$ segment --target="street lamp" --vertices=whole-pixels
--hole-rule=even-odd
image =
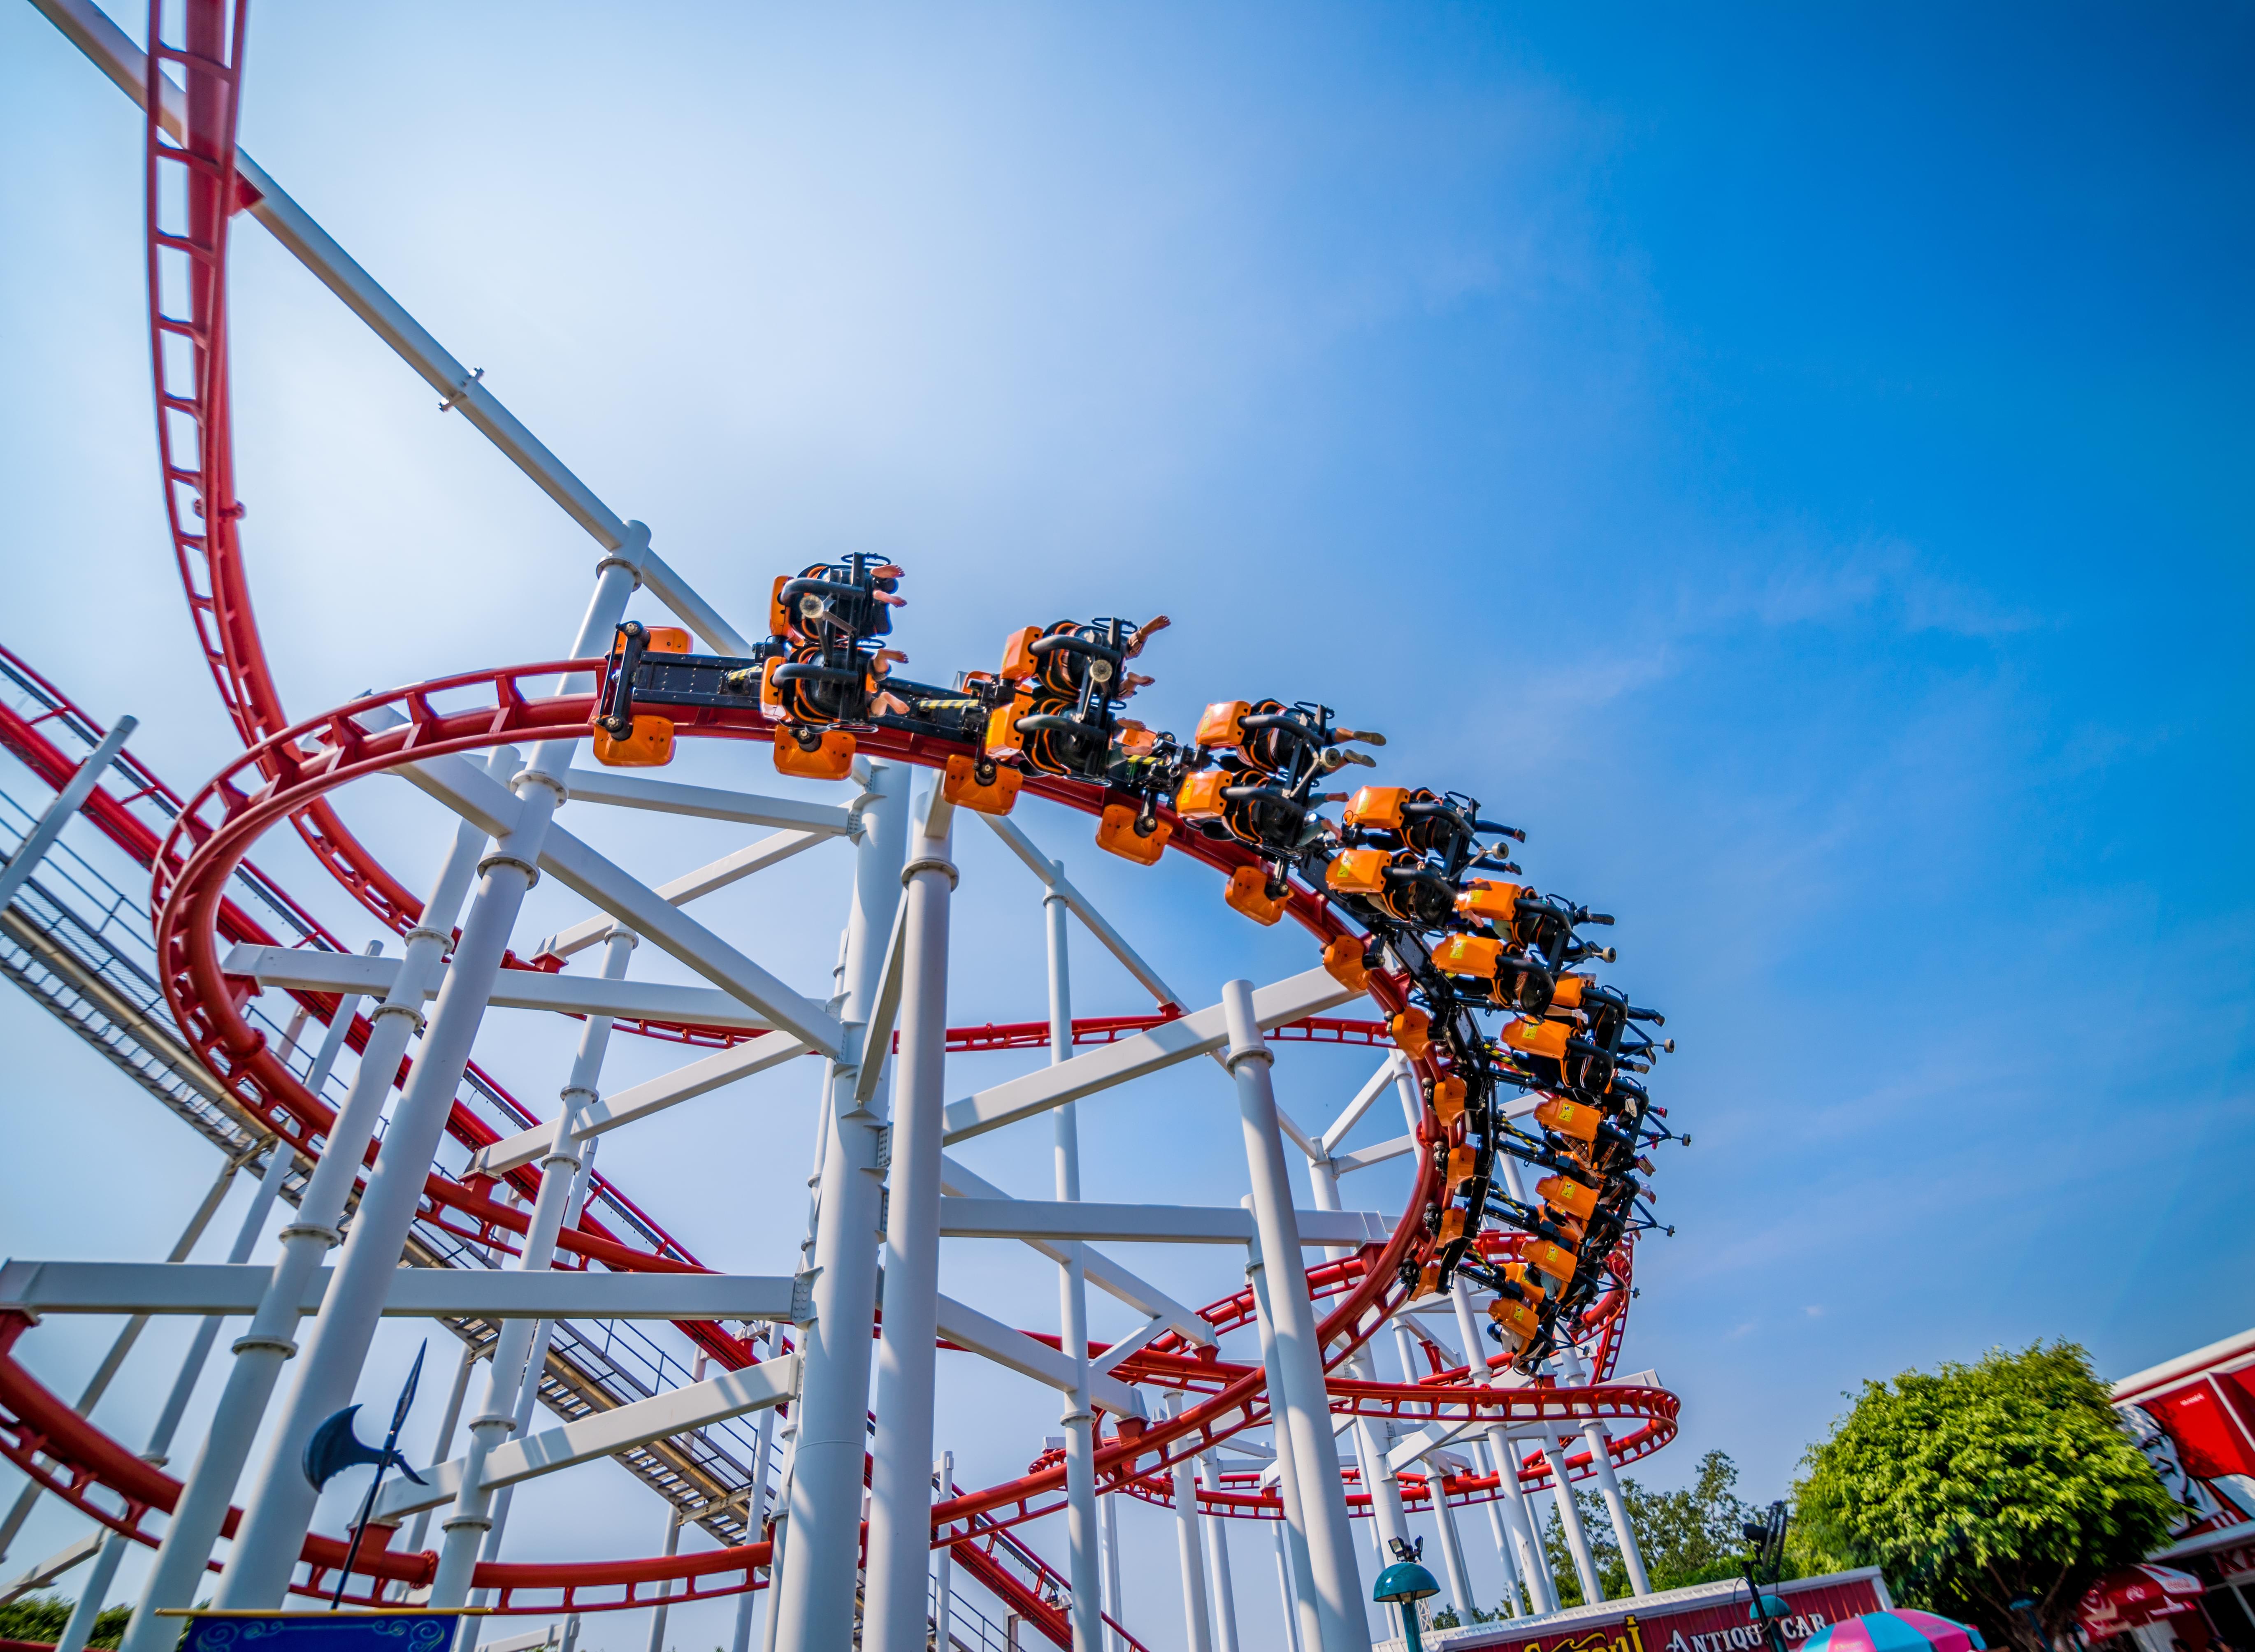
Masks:
[[[2033,1593],[2022,1593],[2009,1603],[2009,1609],[2022,1613],[2027,1620],[2036,1644],[2049,1652],[2053,1644],[2041,1622],[2039,1613],[2039,1602]]]
[[[1423,1652],[1416,1601],[1438,1594],[1440,1586],[1431,1572],[1421,1564],[1423,1539],[1420,1536],[1413,1545],[1399,1538],[1390,1540],[1396,1561],[1380,1574],[1373,1589],[1373,1601],[1382,1604],[1399,1603],[1408,1652]]]
[[[1764,1637],[1774,1652],[1787,1652],[1779,1620],[1786,1614],[1782,1599],[1764,1593],[1760,1573],[1767,1568],[1774,1583],[1781,1576],[1788,1510],[1786,1501],[1774,1502],[1763,1522],[1744,1523],[1741,1531],[1750,1548],[1740,1562],[1753,1599],[1750,1614],[1763,1624]]]

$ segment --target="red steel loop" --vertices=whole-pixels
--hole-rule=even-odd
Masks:
[[[366,697],[267,736],[201,789],[181,810],[153,859],[158,953],[167,998],[185,1034],[226,1083],[303,1112],[325,1113],[242,1018],[237,987],[222,974],[217,916],[226,882],[263,832],[351,782],[408,763],[481,750],[503,742],[584,734],[594,706],[594,695],[536,695],[528,689],[601,662],[562,661],[460,674]],[[1205,1397],[1163,1424],[1118,1419],[1096,1455],[1099,1482],[1162,1501],[1171,1494],[1162,1483],[1172,1464],[1268,1419],[1264,1379],[1259,1369],[1230,1366],[1170,1332],[1119,1366],[1122,1380],[1178,1388]],[[1655,1449],[1675,1432],[1674,1399],[1657,1388],[1489,1389],[1451,1372],[1442,1384],[1386,1385],[1332,1378],[1333,1409],[1419,1418],[1490,1412],[1514,1421],[1634,1417],[1642,1425],[1614,1444],[1622,1461]],[[1438,1191],[1432,1163],[1424,1158],[1412,1199],[1388,1241],[1310,1269],[1311,1292],[1333,1301],[1320,1325],[1327,1366],[1335,1367],[1372,1336],[1406,1296],[1397,1265],[1420,1236]],[[1053,1512],[1064,1503],[1063,1466],[1048,1465],[1015,1481],[947,1499],[932,1511],[936,1529],[968,1538]],[[523,1218],[435,1172],[428,1179],[432,1203],[475,1217],[482,1230],[522,1229]],[[1608,1368],[1628,1273],[1626,1252],[1612,1262],[1617,1285],[1583,1319],[1582,1332],[1600,1332],[1599,1376]],[[882,730],[863,742],[871,755],[935,766],[945,750],[922,738]],[[1321,895],[1296,886],[1289,899],[1294,916],[1319,941],[1344,931]],[[1191,834],[1173,840],[1182,852],[1226,872],[1249,857],[1244,849]],[[688,736],[764,739],[764,721],[715,717],[679,725]],[[503,1582],[504,1566],[488,1587],[541,1592],[557,1586],[575,1604],[601,1568],[557,1568],[580,1583]],[[1094,790],[1043,777],[1028,786],[1067,806],[1094,813],[1102,800]],[[1244,1324],[1252,1312],[1250,1292],[1240,1292],[1204,1311],[1218,1331]],[[1370,992],[1389,1016],[1405,1002],[1400,984],[1379,974]],[[607,1267],[667,1266],[642,1253],[604,1247]],[[653,1574],[687,1580],[741,1568],[740,1550],[734,1562]],[[1225,1494],[1215,1488],[1214,1513],[1267,1512]],[[1494,1494],[1494,1477],[1451,1494]],[[561,1242],[588,1255],[588,1235],[569,1234]],[[1547,1467],[1521,1474],[1530,1487],[1544,1483]],[[1499,1235],[1489,1242],[1500,1254],[1517,1241]],[[731,1364],[749,1359],[739,1344]]]
[[[332,1111],[299,1083],[242,1013],[249,988],[221,970],[222,944],[270,938],[228,896],[231,881],[248,875],[309,946],[338,947],[334,939],[247,863],[248,851],[277,819],[287,819],[323,867],[384,927],[402,934],[420,920],[420,903],[341,823],[331,796],[348,782],[406,763],[525,739],[584,735],[593,699],[546,692],[558,672],[601,668],[581,660],[461,674],[374,696],[292,724],[263,651],[242,555],[229,412],[226,279],[229,220],[256,198],[238,177],[235,146],[245,0],[158,0],[151,9],[147,93],[146,220],[151,341],[167,521],[198,643],[247,752],[184,805],[137,763],[122,769],[139,787],[125,798],[98,788],[88,815],[151,869],[160,978],[187,1044],[243,1108],[310,1157],[326,1138]],[[32,1381],[10,1352],[25,1323],[0,1318],[0,1453],[93,1517],[146,1543],[148,1514],[170,1508],[178,1484],[124,1451]],[[1151,1424],[1116,1418],[1096,1457],[1100,1483],[1167,1501],[1170,1466],[1268,1417],[1263,1376],[1168,1332],[1119,1365],[1118,1375],[1200,1396],[1178,1417]],[[1642,1386],[1487,1389],[1460,1369],[1415,1385],[1331,1381],[1332,1409],[1392,1417],[1493,1415],[1513,1423],[1634,1420],[1612,1455],[1630,1461],[1674,1436],[1674,1396]],[[766,1544],[602,1564],[480,1565],[475,1578],[503,1611],[590,1610],[705,1598],[755,1586]],[[952,1496],[933,1508],[934,1525],[975,1575],[1061,1641],[1063,1616],[1042,1597],[1057,1579],[1008,1529],[1064,1506],[1064,1467],[1044,1461],[1016,1481]],[[1406,1296],[1398,1265],[1421,1239],[1442,1191],[1429,1154],[1389,1240],[1309,1270],[1327,1364],[1334,1367],[1373,1336]],[[525,1215],[435,1170],[427,1179],[424,1225],[506,1251]],[[604,1182],[655,1248],[637,1249],[588,1216],[558,1241],[572,1255],[617,1269],[697,1269],[696,1261]],[[1615,1284],[1581,1319],[1601,1386],[1612,1375],[1627,1297],[1631,1251],[1626,1241],[1609,1262]],[[1388,1044],[1385,1022],[1313,1016],[1271,1037],[1363,1045]],[[434,1557],[375,1552],[355,1562],[369,1601],[390,1580],[428,1581]],[[951,1030],[951,1050],[1017,1049],[1047,1043],[1046,1022]],[[858,737],[868,755],[938,767],[953,749],[931,738],[879,730]],[[0,739],[51,780],[60,761],[34,723],[0,706]],[[677,721],[678,735],[764,741],[769,731],[757,716],[702,710]],[[1169,847],[1226,875],[1254,860],[1249,849],[1177,830]],[[1292,885],[1287,909],[1320,942],[1345,932],[1321,891]],[[1089,814],[1101,810],[1101,791],[1081,783],[1031,775],[1022,789]],[[743,1033],[687,1023],[621,1022],[622,1030],[693,1044],[734,1044]],[[1179,1012],[1077,1020],[1075,1043],[1111,1043]],[[751,1349],[718,1325],[683,1324],[681,1329],[726,1366],[749,1364]],[[1211,1512],[1274,1518],[1275,1499],[1210,1487],[1198,1494]],[[309,1537],[301,1592],[325,1592],[342,1545]],[[1218,1331],[1250,1319],[1251,1293],[1240,1291],[1201,1311]],[[473,1147],[495,1140],[492,1127],[458,1102],[449,1130]],[[1494,1475],[1444,1479],[1441,1494],[1472,1501],[1496,1494]],[[1369,991],[1385,1016],[1407,1004],[1404,982],[1373,973]],[[534,1118],[473,1067],[476,1083],[525,1125]],[[334,995],[296,995],[324,1021],[336,1012]],[[541,1173],[528,1165],[509,1177],[529,1203]],[[1570,1476],[1594,1472],[1586,1454],[1565,1460]],[[1488,1235],[1491,1255],[1507,1255],[1517,1241]],[[1521,1471],[1529,1487],[1548,1483],[1548,1467]]]

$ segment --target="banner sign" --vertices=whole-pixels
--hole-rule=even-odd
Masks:
[[[457,1612],[361,1612],[340,1611],[263,1614],[193,1613],[178,1652],[448,1652],[463,1613]]]
[[[1450,1652],[1758,1652],[1768,1644],[1762,1626],[1752,1618],[1746,1587],[1740,1582],[1703,1585],[1594,1608],[1576,1608],[1521,1628],[1512,1620],[1425,1634],[1427,1646]],[[1770,1585],[1764,1593],[1783,1597],[1788,1613],[1778,1621],[1789,1652],[1834,1622],[1886,1608],[1875,1569]]]

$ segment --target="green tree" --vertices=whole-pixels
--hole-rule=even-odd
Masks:
[[[1869,1381],[1828,1438],[1809,1449],[1795,1500],[1805,1552],[1883,1567],[1897,1592],[1912,1604],[1978,1622],[1993,1642],[1999,1634],[2035,1652],[2037,1641],[2012,1600],[2031,1594],[2046,1631],[2056,1638],[2069,1629],[2077,1598],[2100,1573],[2137,1561],[2162,1538],[2182,1513],[2121,1427],[2083,1347],[2057,1342],[2013,1354],[1995,1349],[1972,1366],[1945,1364],[1936,1373],[1905,1372],[1891,1384]]]
[[[16,1640],[53,1643],[58,1641],[76,1603],[70,1598],[53,1595],[30,1595],[0,1606],[0,1640]],[[131,1611],[130,1606],[121,1605],[108,1608],[97,1615],[89,1647],[112,1648],[118,1647]]]
[[[1655,1591],[1738,1576],[1738,1556],[1743,1547],[1739,1528],[1753,1513],[1735,1494],[1738,1469],[1726,1453],[1712,1450],[1701,1459],[1691,1487],[1670,1492],[1649,1492],[1632,1477],[1621,1480],[1623,1500],[1649,1578]],[[1605,1599],[1626,1598],[1631,1592],[1626,1563],[1619,1551],[1610,1515],[1598,1494],[1584,1483],[1575,1487],[1575,1499]],[[1584,1595],[1554,1499],[1543,1536],[1545,1552],[1562,1606],[1584,1604]]]
[[[1745,1546],[1740,1527],[1756,1513],[1735,1494],[1738,1472],[1731,1458],[1721,1451],[1711,1451],[1700,1460],[1693,1485],[1685,1490],[1648,1494],[1633,1478],[1622,1480],[1624,1498],[1647,1571],[1655,1591],[1739,1576],[1739,1557]]]

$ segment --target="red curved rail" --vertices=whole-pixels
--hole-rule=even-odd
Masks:
[[[178,817],[157,855],[153,882],[162,903],[158,937],[167,994],[184,1030],[221,1076],[295,1108],[319,1107],[241,1017],[234,988],[221,972],[214,912],[227,878],[266,827],[349,781],[420,759],[481,749],[508,741],[583,732],[594,706],[590,696],[530,697],[523,687],[583,663],[556,662],[452,678],[364,699],[270,737],[205,787]],[[1098,1454],[1099,1476],[1113,1486],[1131,1487],[1268,1417],[1261,1374],[1205,1360],[1205,1371],[1191,1374],[1200,1357],[1170,1335],[1122,1365],[1125,1378],[1212,1390],[1203,1402],[1161,1426],[1117,1428]],[[1310,1273],[1317,1294],[1346,1296],[1324,1319],[1326,1348],[1336,1365],[1378,1328],[1401,1291],[1398,1262],[1423,1230],[1419,1220],[1436,1191],[1427,1161],[1408,1212],[1387,1244]],[[1586,1405],[1582,1389],[1530,1402],[1529,1391],[1339,1383],[1340,1400],[1352,1409],[1373,1405],[1389,1415],[1442,1415],[1452,1405],[1509,1411],[1514,1405]],[[1008,1525],[1048,1512],[1061,1501],[1063,1470],[1047,1467],[1016,1481],[949,1500],[933,1510],[939,1527],[978,1516]],[[433,1199],[495,1226],[521,1227],[523,1218],[433,1174]],[[1339,931],[1320,896],[1296,887],[1291,896],[1296,917],[1319,938]],[[914,736],[890,735],[869,742],[874,753],[930,763],[938,756]],[[1621,1443],[1622,1452],[1640,1456],[1673,1431],[1672,1412]],[[1244,851],[1193,838],[1184,849],[1226,869]],[[1097,790],[1050,782],[1057,801],[1092,811],[1101,802]],[[759,738],[766,728],[714,721],[698,731],[720,737]],[[1383,1009],[1398,1007],[1401,986],[1380,975],[1371,984]],[[383,710],[404,710],[404,721],[371,732],[360,721]],[[1249,1298],[1217,1304],[1217,1325],[1249,1311]],[[483,688],[476,704],[441,710],[437,701]]]
[[[196,1051],[226,1086],[302,1148],[326,1124],[329,1109],[299,1086],[237,1013],[233,988],[217,968],[216,938],[249,938],[225,895],[227,876],[275,817],[286,816],[320,862],[379,922],[401,933],[420,919],[420,903],[344,827],[327,794],[362,771],[369,742],[348,719],[383,697],[291,728],[263,650],[242,555],[228,401],[225,286],[227,223],[246,200],[234,168],[242,0],[179,0],[186,11],[180,51],[163,45],[165,6],[152,7],[148,163],[151,321],[168,520],[199,640],[261,784],[238,763],[183,812],[150,858],[163,902],[158,945],[167,996]],[[516,685],[523,672],[476,673],[411,690],[409,733],[390,761],[486,746],[530,732],[585,727],[587,702],[567,699],[537,706]],[[1210,1360],[1211,1397],[1166,1425],[1115,1432],[1099,1456],[1099,1475],[1117,1485],[1141,1485],[1177,1458],[1266,1418],[1260,1372],[1229,1373]],[[1397,1269],[1437,1190],[1426,1157],[1407,1212],[1388,1242],[1311,1276],[1318,1295],[1344,1297],[1323,1321],[1324,1345],[1335,1364],[1372,1334],[1401,1295]],[[674,1581],[698,1597],[697,1578],[740,1570],[753,1550],[578,1565],[481,1567],[477,1579],[509,1603],[514,1592],[557,1590],[573,1605],[577,1588],[622,1588],[630,1605],[638,1582]],[[935,1522],[1012,1523],[1058,1506],[1064,1473],[1057,1466],[938,1505]],[[149,1508],[154,1471],[106,1455],[64,1419],[49,1418],[43,1438],[85,1448],[71,1472]],[[484,1238],[523,1228],[523,1216],[436,1173],[428,1181],[433,1210],[466,1220]],[[614,1267],[695,1267],[687,1256],[643,1254],[582,1227],[559,1242]],[[496,690],[484,729],[451,727],[427,695],[481,682]],[[1161,1382],[1197,1356],[1177,1338],[1167,1338],[1122,1367],[1122,1374]],[[165,142],[160,77],[165,60],[179,64],[189,89],[181,144]],[[1431,1386],[1333,1385],[1347,1404],[1432,1405]],[[170,165],[186,179],[187,221],[177,232],[160,223],[158,171]],[[1339,932],[1320,893],[1294,887],[1289,903],[1296,919],[1322,938]],[[188,259],[187,315],[165,311],[160,266],[167,251]],[[1249,857],[1242,850],[1177,834],[1174,846],[1226,872]],[[1011,1048],[1046,1041],[1045,1025],[989,1030],[965,1048]],[[355,1568],[370,1578],[419,1574],[429,1557],[371,1555]],[[929,763],[942,756],[912,738],[863,737],[871,751]],[[1371,1023],[1308,1023],[1298,1037],[1380,1042]],[[1027,788],[1074,807],[1092,808],[1093,789],[1036,777]],[[724,1360],[746,1363],[750,1351],[716,1327],[685,1327]],[[27,1376],[0,1352],[0,1402],[14,1418]],[[706,717],[678,732],[759,740],[767,731]],[[723,1041],[719,1030],[652,1024],[629,1029],[692,1042]],[[1610,1371],[1619,1318],[1618,1301],[1605,1311],[1599,1376]],[[193,371],[167,380],[166,338],[187,340]],[[175,416],[191,423],[197,439],[192,464],[174,450]],[[309,1539],[305,1557],[320,1571],[341,1557],[324,1539]],[[1373,995],[1388,1011],[1401,1007],[1401,984],[1373,976]],[[1666,1419],[1655,1409],[1639,1439],[1674,1431],[1671,1395]],[[13,1457],[35,1427],[28,1418],[5,1444]],[[460,1107],[460,1128],[491,1135]]]

